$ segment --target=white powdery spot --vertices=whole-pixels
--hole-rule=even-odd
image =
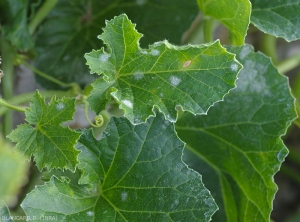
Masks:
[[[178,86],[181,81],[181,79],[180,78],[175,76],[171,76],[169,79],[170,83],[174,86]]]
[[[89,210],[86,214],[89,216],[94,216],[94,212],[90,211]]]
[[[232,63],[230,67],[233,72],[236,72],[238,69],[238,65],[235,63],[233,63],[233,65]]]
[[[160,51],[155,49],[151,50],[150,54],[151,52],[151,55],[156,56],[160,55]]]
[[[137,5],[141,6],[145,4],[147,1],[148,0],[136,0]]]
[[[133,75],[135,80],[139,80],[143,78],[144,76],[144,74],[142,72],[138,71],[133,74],[135,75]]]
[[[108,61],[108,60],[110,56],[111,55],[105,54],[101,54],[99,57],[99,58],[101,62],[105,62]]]
[[[131,109],[133,108],[133,105],[131,101],[127,100],[122,100],[122,102],[123,104]]]
[[[57,110],[62,110],[66,107],[65,106],[64,104],[60,102],[60,103],[57,104],[56,107]]]
[[[126,192],[122,192],[121,195],[121,199],[124,203],[126,201],[128,197],[128,193]]]
[[[164,94],[162,93],[159,94],[160,97],[164,97]]]

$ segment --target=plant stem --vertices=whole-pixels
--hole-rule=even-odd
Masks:
[[[54,95],[57,97],[69,96],[70,97],[76,96],[73,92],[72,90],[66,91],[52,90],[48,90],[50,91],[41,91],[40,93],[45,99],[49,99],[53,97]],[[28,93],[20,94],[20,95],[12,97],[11,99],[7,100],[7,103],[12,104],[23,104],[29,102],[32,98],[34,96],[35,92],[30,92]],[[5,107],[0,107],[0,116],[4,115],[5,113],[9,111],[10,110]]]
[[[44,19],[56,4],[59,1],[57,0],[46,0],[37,12],[29,24],[28,27],[30,35],[32,35],[35,31],[38,26]]]
[[[213,32],[212,34],[213,28],[213,18],[212,18],[209,16],[204,16],[203,21],[204,37],[204,41],[205,43],[213,41]]]
[[[0,105],[2,105],[9,109],[10,109],[20,112],[25,112],[25,108],[27,107],[22,107],[13,105],[4,100],[5,99],[0,98]]]
[[[277,40],[275,36],[267,34],[263,34],[261,49],[262,52],[268,56],[271,57],[273,64],[277,64],[278,63],[278,59],[276,49],[276,42]]]
[[[13,79],[14,67],[13,63],[15,55],[15,53],[14,49],[9,42],[4,39],[5,38],[0,38],[0,42],[2,57],[2,70],[4,74],[2,78],[2,89],[3,97],[7,99],[11,98],[13,95]],[[13,115],[12,111],[8,111],[5,115],[3,119],[3,133],[4,135],[8,135],[11,131],[13,127]]]
[[[55,83],[63,87],[78,87],[78,84],[76,83],[65,83],[39,70],[34,67],[27,62],[25,61],[23,61],[23,64],[33,71],[35,73],[42,77]]]
[[[277,68],[280,73],[282,73],[282,74],[287,72],[295,68],[300,65],[300,53],[298,53],[284,60],[277,65]]]

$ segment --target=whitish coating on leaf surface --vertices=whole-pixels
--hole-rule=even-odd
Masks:
[[[262,221],[269,222],[272,205],[277,188],[274,182],[274,176],[288,152],[280,137],[295,118],[294,100],[290,92],[287,78],[279,74],[269,59],[261,53],[254,53],[252,46],[246,45],[242,47],[228,48],[230,52],[237,54],[237,58],[244,66],[238,77],[237,87],[227,95],[222,103],[218,103],[210,109],[207,116],[195,116],[188,114],[183,114],[176,124],[176,129],[180,138],[187,143],[184,159],[188,165],[202,174],[206,185],[213,195],[220,209],[213,217],[213,221]]]
[[[74,147],[80,135],[80,133],[73,131],[68,127],[62,127],[61,123],[71,120],[75,111],[75,99],[66,98],[58,99],[53,97],[47,106],[44,100],[37,91],[30,103],[30,108],[25,111],[27,124],[20,125],[8,136],[12,141],[18,143],[14,148],[23,153],[29,160],[32,154],[37,166],[41,171],[46,166],[49,170],[55,168],[75,170],[78,152]]]
[[[101,140],[95,140],[92,130],[82,130],[82,135],[77,146],[81,152],[78,157],[79,163],[78,168],[83,172],[78,185],[72,181],[68,183],[64,180],[58,180],[55,176],[45,185],[36,187],[23,201],[22,206],[27,216],[56,215],[59,221],[110,221],[187,221],[191,222],[210,221],[212,214],[218,209],[210,193],[204,186],[200,175],[186,166],[181,159],[184,146],[183,142],[179,140],[174,130],[174,125],[170,122],[165,120],[162,114],[158,113],[156,117],[149,118],[147,123],[134,126],[125,118],[112,118]],[[94,186],[88,191],[83,189],[84,183]]]
[[[263,0],[251,0],[252,6],[251,21],[257,28],[266,33],[268,33],[277,37],[281,37],[288,41],[292,41],[296,40],[300,38],[300,18],[299,14],[300,10],[300,0],[281,0],[276,2],[275,5],[273,1]]]
[[[103,30],[103,34],[98,37],[106,44],[108,52],[105,52],[103,48],[86,54],[85,57],[92,73],[103,74],[103,76],[92,83],[93,90],[88,100],[93,110],[98,113],[104,110],[111,96],[115,98],[120,104],[120,107],[125,111],[125,115],[132,123],[137,124],[145,121],[149,116],[154,115],[153,107],[156,107],[172,122],[176,121],[177,115],[176,106],[181,106],[183,110],[189,111],[195,114],[204,114],[216,102],[220,101],[229,90],[235,87],[235,80],[241,66],[235,58],[233,54],[229,53],[217,42],[205,45],[195,46],[175,46],[166,41],[156,43],[150,46],[149,49],[140,49],[139,42],[142,35],[135,30],[135,25],[130,22],[126,15],[119,15],[112,20],[106,22],[106,26]]]

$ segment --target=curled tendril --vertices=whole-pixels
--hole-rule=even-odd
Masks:
[[[95,117],[95,124],[91,122],[90,118],[89,120],[88,111],[88,103],[86,100],[84,104],[85,108],[85,115],[87,120],[91,126],[96,127],[101,127],[104,123],[104,119],[102,115],[100,114],[96,116]]]
[[[102,115],[101,114],[96,116],[95,117],[95,124],[99,127],[101,127],[104,123],[104,119]]]

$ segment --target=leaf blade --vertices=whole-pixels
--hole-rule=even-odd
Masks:
[[[120,108],[125,111],[125,115],[132,123],[137,124],[145,121],[149,116],[154,115],[153,109],[156,107],[165,114],[166,118],[172,122],[176,121],[177,115],[175,107],[180,105],[183,110],[187,110],[195,114],[203,114],[216,102],[222,100],[223,96],[231,89],[235,87],[236,76],[242,66],[235,59],[233,54],[227,53],[217,40],[213,43],[199,46],[174,46],[166,41],[156,43],[150,46],[148,50],[141,49],[138,42],[141,36],[136,30],[130,20],[123,14],[106,23],[107,25],[103,33],[100,37],[108,47],[109,53],[105,53],[103,49],[86,54],[87,63],[91,69],[91,73],[104,74],[103,78],[96,80],[92,85],[94,89],[88,99],[92,109],[97,113],[101,112],[108,102],[111,94],[120,104]]]
[[[139,24],[139,29],[146,35],[142,40],[142,45],[147,45],[151,42],[166,39],[176,44],[180,44],[182,34],[188,29],[198,12],[195,1],[183,2],[180,0],[171,0],[159,1],[150,0],[146,1],[124,0],[119,0],[114,2],[107,0],[101,1],[93,0],[88,2],[83,0],[71,1],[65,0],[59,2],[47,17],[45,21],[38,31],[36,37],[36,46],[38,55],[33,64],[41,71],[59,79],[64,82],[75,82],[81,85],[87,85],[95,78],[89,74],[89,72],[82,54],[103,46],[101,42],[97,40],[96,36],[100,33],[105,24],[105,19],[110,19],[119,14],[124,13],[128,14],[133,20]],[[38,81],[45,87],[57,88],[57,85],[42,78],[37,77]],[[174,17],[176,23],[168,18]],[[161,16],[153,16],[153,14],[158,14]]]
[[[253,8],[251,16],[251,22],[259,29],[264,32],[275,36],[284,38],[288,42],[296,40],[300,38],[300,29],[298,25],[300,21],[298,16],[300,8],[300,2],[296,0],[297,1],[289,1],[285,0],[279,2],[275,5],[267,1],[263,1],[251,0]]]
[[[239,46],[244,44],[245,36],[246,36],[248,27],[250,22],[251,8],[251,4],[249,0],[234,0],[236,1],[226,0],[221,1],[213,0],[197,0],[198,5],[201,11],[203,12],[204,16],[210,16],[218,20],[227,27],[229,31],[229,35],[231,42],[235,45]]]
[[[201,181],[201,175],[187,168],[181,159],[183,144],[177,137],[172,123],[164,120],[163,115],[158,113],[155,118],[150,118],[147,123],[134,126],[125,118],[113,118],[109,124],[104,137],[98,141],[94,138],[91,130],[83,130],[77,147],[81,152],[79,156],[79,167],[83,172],[81,182],[92,184],[99,189],[95,192],[85,191],[80,189],[76,189],[65,181],[60,181],[54,177],[49,182],[30,193],[21,205],[28,215],[39,215],[47,213],[59,214],[62,221],[77,218],[86,221],[99,221],[106,220],[115,221],[142,220],[175,221],[179,219],[191,221],[209,221],[216,208],[213,200]],[[37,206],[37,198],[45,202],[50,201],[54,195],[56,204]],[[64,202],[71,202],[67,210],[61,207]]]
[[[269,58],[260,53],[254,53],[252,47],[248,46],[232,48],[228,50],[237,54],[237,59],[243,63],[244,67],[240,73],[236,88],[228,94],[224,101],[211,108],[207,116],[194,116],[186,114],[175,124],[179,137],[188,144],[185,154],[185,160],[188,164],[207,178],[207,185],[214,195],[220,209],[214,216],[215,220],[239,221],[253,220],[268,221],[272,207],[272,203],[277,188],[273,180],[273,176],[278,170],[288,151],[280,138],[295,117],[295,111],[293,106],[294,100],[291,95],[286,78],[279,74],[272,64]],[[262,193],[267,195],[256,195]]]

